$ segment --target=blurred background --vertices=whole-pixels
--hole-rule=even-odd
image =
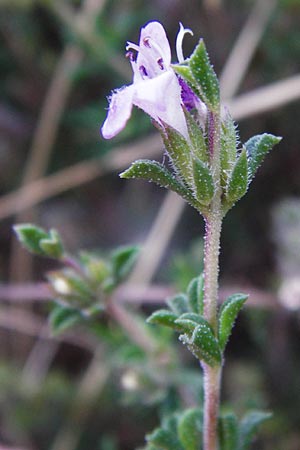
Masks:
[[[226,217],[222,237],[221,270],[221,296],[239,290],[251,293],[249,302],[242,313],[227,350],[223,394],[224,407],[231,403],[240,416],[249,408],[271,409],[275,415],[264,427],[253,448],[257,450],[300,450],[300,144],[299,133],[300,93],[300,4],[299,0],[161,0],[157,1],[129,0],[0,0],[0,61],[1,71],[0,130],[0,284],[0,448],[20,450],[123,450],[142,447],[145,433],[150,432],[165,412],[175,410],[179,404],[192,405],[201,395],[201,378],[195,361],[167,333],[161,332],[161,339],[179,353],[179,361],[173,361],[175,369],[158,375],[160,362],[147,358],[147,346],[133,341],[114,324],[105,322],[91,329],[84,324],[52,339],[47,316],[52,307],[51,296],[45,284],[45,272],[59,268],[55,262],[31,256],[21,248],[12,231],[13,223],[32,222],[47,229],[54,227],[59,231],[69,252],[94,251],[106,254],[119,245],[138,244],[144,248],[130,277],[130,284],[148,286],[140,295],[133,289],[122,299],[135,304],[135,312],[150,313],[173,290],[186,288],[187,282],[202,269],[203,225],[196,212],[183,204],[178,198],[146,182],[120,180],[117,175],[136,158],[147,157],[163,161],[163,146],[147,115],[135,110],[125,130],[111,141],[103,141],[98,132],[106,114],[110,91],[131,81],[131,69],[124,55],[126,40],[138,42],[140,26],[153,19],[163,22],[173,48],[180,21],[195,33],[184,40],[184,52],[188,57],[200,36],[204,38],[215,70],[220,75],[223,98],[239,125],[242,143],[255,134],[268,132],[284,137],[259,171],[248,194]],[[190,390],[183,387],[188,379]]]

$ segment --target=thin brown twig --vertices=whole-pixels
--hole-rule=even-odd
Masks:
[[[104,157],[99,160],[95,160],[82,162],[35,181],[0,198],[0,220],[25,210],[40,203],[45,200],[68,190],[88,182],[111,171],[122,170],[137,157],[151,157],[156,155],[162,147],[159,136],[155,135],[132,144],[122,145],[113,150],[109,155]]]
[[[33,139],[29,157],[24,170],[23,180],[23,184],[27,184],[40,177],[47,169],[51,153],[56,137],[58,128],[72,85],[72,79],[71,75],[81,62],[83,57],[82,51],[73,45],[68,45],[63,52],[58,62],[45,98],[35,133]]]
[[[171,192],[166,195],[153,224],[143,245],[141,256],[128,280],[128,285],[132,284],[137,285],[141,284],[147,286],[151,280],[164,253],[169,243],[169,238],[173,233],[177,224],[177,218],[179,219],[185,206],[185,202],[173,192]]]
[[[49,371],[52,362],[60,344],[58,340],[53,339],[49,340],[42,339],[40,336],[44,334],[47,335],[49,332],[49,326],[48,321],[46,321],[37,340],[34,345],[23,367],[21,375],[21,382],[29,392],[33,393],[38,391]]]
[[[226,102],[234,118],[243,119],[266,111],[273,110],[284,105],[300,99],[300,73],[284,80],[275,82],[268,86],[258,88],[250,92],[243,94],[231,101]]]
[[[48,283],[32,283],[10,284],[0,284],[0,302],[7,300],[15,304],[22,304],[22,305],[49,301],[53,299],[53,293]],[[115,299],[119,302],[138,303],[160,303],[162,299],[173,294],[173,289],[170,287],[162,285],[150,285],[146,290],[142,287],[133,285],[128,286],[126,285],[121,285],[114,294]]]
[[[45,321],[41,317],[34,313],[26,311],[22,308],[15,307],[5,308],[2,306],[0,310],[0,327],[4,329],[12,331],[16,333],[20,333],[26,336],[33,337],[39,337],[39,339],[49,340],[56,339],[62,342],[66,342],[75,346],[93,351],[96,347],[99,341],[78,331],[76,334],[66,333],[60,337],[52,337],[48,326],[46,331],[44,327]]]
[[[164,303],[166,298],[175,294],[173,286],[151,284],[146,287],[140,285],[130,284],[123,284],[114,292],[114,299],[118,304],[122,303],[126,303],[135,305],[148,304],[152,305],[156,304],[160,305]],[[8,299],[15,304],[24,304],[49,301],[53,301],[53,295],[50,288],[47,283],[25,283],[20,285],[0,285],[0,302]],[[253,287],[249,285],[225,285],[221,287],[220,294],[221,301],[235,292],[246,291],[251,293],[250,298],[246,305],[258,307],[267,307],[278,302],[276,296],[265,291]]]

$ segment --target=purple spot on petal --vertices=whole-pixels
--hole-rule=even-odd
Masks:
[[[141,65],[139,68],[139,70],[142,76],[143,76],[147,77],[148,75],[147,71],[144,65]]]
[[[143,44],[146,46],[144,47],[151,48],[150,41],[151,40],[147,37],[146,36],[143,40]]]
[[[164,62],[162,58],[159,58],[157,61],[157,63],[160,69],[163,70],[165,69],[164,64]]]

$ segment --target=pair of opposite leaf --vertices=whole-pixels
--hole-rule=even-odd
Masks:
[[[211,326],[203,316],[203,307],[204,285],[203,274],[191,281],[188,287],[186,294],[178,294],[167,301],[169,308],[156,311],[149,317],[148,322],[152,324],[157,324],[166,326],[180,333],[179,338],[199,360],[213,366],[221,364],[224,350],[232,330],[234,323],[239,312],[249,295],[241,294],[235,294],[231,296],[224,302],[220,308],[218,316],[218,325],[217,336]]]

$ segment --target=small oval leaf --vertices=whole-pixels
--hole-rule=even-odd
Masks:
[[[244,149],[241,153],[234,166],[230,177],[228,181],[226,192],[226,198],[228,202],[232,205],[242,197],[246,193],[248,185],[248,166],[246,150]]]
[[[189,302],[190,308],[194,313],[203,314],[203,310],[204,288],[204,277],[202,273],[201,275],[193,279],[190,283],[187,289],[188,300]]]
[[[238,437],[239,439],[238,430],[239,432],[238,425],[238,421],[236,417],[233,413],[228,413],[222,415],[219,420],[218,432],[219,436],[220,444],[220,450],[239,450],[238,445]]]
[[[191,142],[194,155],[198,158],[204,163],[209,163],[209,154],[206,141],[202,130],[200,126],[189,112],[184,109],[184,112],[188,129],[188,131]]]
[[[18,239],[23,246],[29,251],[35,254],[46,256],[44,251],[40,247],[40,241],[43,239],[48,239],[49,237],[47,232],[41,228],[29,223],[24,224],[20,224],[16,225],[15,224],[13,228],[16,234]]]
[[[240,424],[239,437],[239,450],[246,450],[250,449],[251,442],[256,432],[258,427],[265,421],[272,417],[272,413],[260,411],[252,411],[247,413],[245,417],[241,420]]]
[[[180,332],[181,328],[175,322],[178,317],[178,315],[171,311],[162,309],[157,311],[156,311],[147,319],[147,323],[154,324],[156,324],[166,326]]]
[[[189,409],[184,412],[179,419],[178,424],[178,435],[181,442],[185,450],[199,450],[199,444],[202,440],[203,414],[202,410],[196,408],[192,408],[194,409]]]
[[[173,165],[175,171],[179,178],[183,180],[188,186],[192,187],[193,183],[193,180],[191,168],[191,150],[190,145],[184,137],[173,128],[168,125],[164,122],[164,130],[162,134],[163,140],[167,151]]]
[[[177,324],[183,328],[185,334],[180,335],[180,340],[184,343],[188,345],[189,350],[200,360],[202,360],[211,366],[219,365],[221,361],[221,354],[218,342],[209,323],[201,316],[193,313],[187,313],[179,317],[175,322]]]
[[[249,295],[245,294],[237,293],[229,297],[223,304],[220,310],[219,317],[219,341],[220,347],[223,351],[226,345],[232,330],[235,321],[240,310],[247,299]]]
[[[192,74],[199,88],[202,99],[211,110],[218,112],[220,103],[220,94],[219,83],[217,77],[211,64],[210,63],[208,54],[203,40],[200,39],[199,43],[195,49],[189,60],[189,66]]]
[[[209,205],[213,197],[214,193],[214,185],[212,176],[210,170],[207,165],[197,158],[193,159],[193,175],[194,181],[195,195],[198,200],[202,205],[207,206]]]
[[[172,432],[163,428],[158,428],[152,433],[146,436],[147,441],[152,444],[156,446],[161,450],[184,450],[179,441],[175,433]]]
[[[230,115],[228,111],[226,111],[226,115],[221,124],[221,185],[224,190],[228,184],[228,180],[235,164],[236,160],[236,151],[238,143],[238,135],[237,130],[235,124]]]
[[[112,274],[116,285],[126,278],[133,268],[138,256],[139,250],[138,246],[125,246],[119,248],[112,253],[111,258]]]
[[[198,314],[194,313],[185,313],[176,319],[176,324],[178,324],[181,328],[181,330],[188,334],[190,336],[191,336],[197,326],[207,322],[203,317]]]
[[[254,136],[247,141],[244,145],[246,149],[249,162],[249,180],[251,181],[255,174],[257,170],[263,161],[267,153],[272,149],[274,145],[278,144],[281,141],[282,137],[277,137],[271,134],[264,133],[264,134]]]
[[[39,246],[46,256],[57,259],[59,259],[63,256],[64,252],[64,250],[62,242],[59,234],[56,230],[52,229],[51,229],[47,238],[42,238],[39,243]]]
[[[49,319],[51,330],[53,335],[56,336],[74,325],[82,320],[83,318],[79,311],[76,309],[60,305],[56,305],[50,314]]]
[[[189,311],[189,308],[187,296],[183,294],[178,294],[168,299],[167,300],[167,304],[171,310],[172,311],[178,316],[185,313]]]
[[[166,169],[163,165],[156,161],[144,160],[137,160],[126,170],[120,174],[121,179],[122,177],[127,179],[134,178],[144,179],[155,183],[160,186],[171,190],[175,192],[195,208],[198,209],[198,204],[192,193],[180,182]]]
[[[213,331],[207,322],[196,327],[191,338],[188,346],[191,351],[198,359],[203,361],[212,367],[222,364],[221,363],[222,358],[218,342],[213,333]]]

